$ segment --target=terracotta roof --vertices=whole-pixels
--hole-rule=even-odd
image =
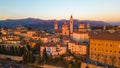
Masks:
[[[75,43],[77,45],[87,45],[87,44],[79,42],[73,40],[69,42],[71,43]]]
[[[70,38],[64,37],[63,36],[63,40],[70,40]]]
[[[56,31],[55,29],[55,33],[62,33],[62,30],[61,29],[57,29]]]
[[[85,34],[86,33],[87,35],[88,32],[79,31],[75,31],[72,33],[76,33]]]
[[[52,35],[43,35],[40,37],[47,38],[52,37]]]
[[[52,36],[52,38],[61,38],[58,36]]]
[[[89,29],[91,28],[77,28],[82,30],[85,29],[83,30]]]
[[[45,43],[40,46],[44,47],[55,47],[55,43],[53,42],[47,42],[49,43]]]
[[[120,33],[112,33],[104,32],[100,32],[102,33],[91,34],[91,38],[94,39],[109,40],[119,40],[120,42]]]
[[[59,46],[61,47],[65,47],[67,46],[59,42],[55,44],[61,45]]]
[[[56,45],[60,45],[60,47],[66,47],[66,46],[59,42],[60,43],[49,42],[47,43],[45,43],[40,46],[45,47],[56,47]]]

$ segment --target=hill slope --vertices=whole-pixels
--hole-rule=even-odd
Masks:
[[[27,27],[32,26],[30,27],[38,28],[42,29],[40,28],[45,29],[53,29],[54,25],[54,21],[56,20],[46,20],[31,18],[25,18],[27,19],[23,19],[11,20],[12,19],[5,20],[1,20],[0,23],[0,27],[16,27],[18,25],[23,25]],[[98,21],[84,20],[80,20],[74,19],[74,27],[77,27],[80,22],[84,23],[86,25],[88,23],[90,23],[91,26],[95,25],[94,26],[106,25],[110,25],[107,23],[102,21]],[[69,25],[69,20],[63,20],[65,19],[61,20],[58,20],[59,27],[60,26],[66,21]]]

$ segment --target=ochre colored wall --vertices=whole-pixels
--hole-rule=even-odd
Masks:
[[[104,40],[94,39],[90,39],[90,47],[89,51],[90,49],[89,54],[89,58],[93,60],[100,61],[98,62],[106,63],[110,65],[114,65],[115,66],[120,67],[120,41],[116,40]]]

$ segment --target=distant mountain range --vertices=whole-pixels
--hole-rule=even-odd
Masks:
[[[27,19],[23,19],[11,20],[13,19],[1,20],[0,23],[0,27],[16,27],[18,25],[23,25],[23,26],[36,28],[43,29],[53,29],[54,27],[54,21],[56,20],[46,20],[31,18],[25,18]],[[96,26],[109,25],[114,25],[106,22],[101,21],[97,21],[85,20],[80,20],[74,19],[74,27],[76,28],[77,27],[79,23],[84,23],[86,25],[88,23],[90,23],[91,26]],[[62,24],[66,21],[69,25],[69,20],[61,19],[63,20],[58,20],[58,25],[61,26],[62,26]],[[120,23],[115,23],[116,26],[118,24],[120,24]],[[60,26],[59,28],[61,28]]]

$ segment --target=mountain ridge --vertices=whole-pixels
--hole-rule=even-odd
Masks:
[[[22,19],[14,19],[0,20],[0,27],[16,27],[18,25],[23,25],[28,27],[31,26],[35,28],[43,28],[48,29],[46,28],[51,29],[55,28],[54,27],[54,23],[55,19],[47,20],[35,18],[26,18]],[[108,25],[112,25],[110,23],[102,21],[86,20],[82,20],[74,19],[74,27],[76,27],[80,24],[78,23],[82,23],[80,22],[84,23],[86,25],[88,23],[90,23],[91,26],[97,26]],[[69,20],[63,19],[59,20],[56,21],[58,21],[58,25],[61,26],[62,26],[62,25],[66,20],[67,24],[69,24]]]

